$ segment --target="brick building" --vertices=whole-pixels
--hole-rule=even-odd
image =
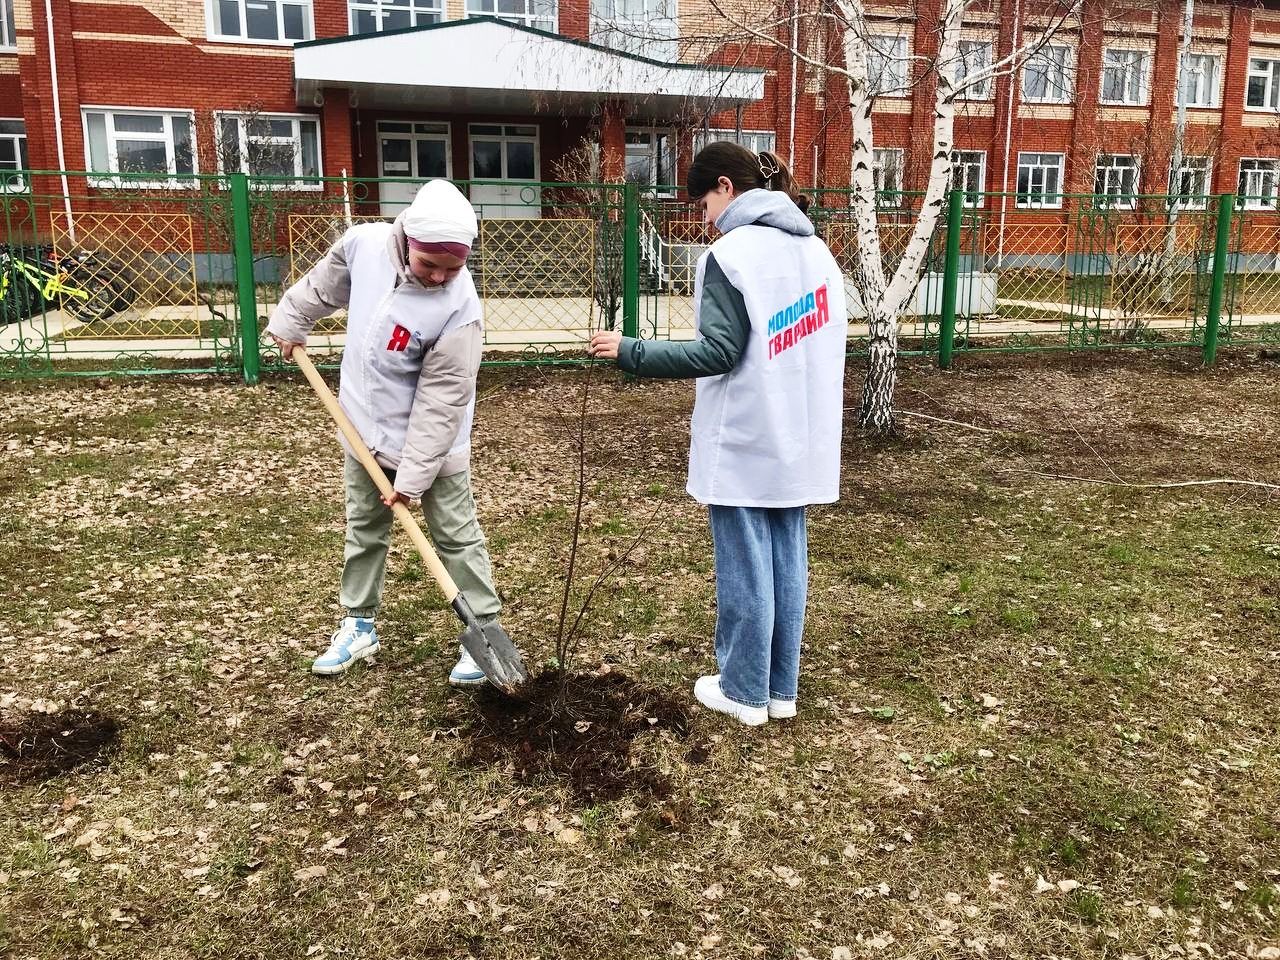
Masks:
[[[493,216],[532,211],[520,182],[565,179],[568,173],[677,183],[700,139],[726,137],[778,151],[805,185],[840,186],[849,183],[849,132],[843,84],[781,49],[694,38],[717,35],[709,0],[44,0],[0,0],[0,168],[151,173],[148,182],[163,183],[163,171],[209,173],[236,169],[280,175],[305,188],[316,175],[483,178],[512,181],[478,198]],[[1003,77],[968,95],[956,120],[961,182],[968,190],[1020,192],[1019,204],[1054,207],[1058,192],[1159,193],[1167,191],[1182,3],[1104,16],[1092,0],[1081,17],[1015,78]],[[1182,83],[1188,103],[1187,160],[1174,188],[1190,194],[1242,190],[1264,206],[1280,187],[1280,10],[1259,4],[1196,5],[1192,69]],[[932,115],[929,73],[905,57],[928,54],[937,0],[925,0],[913,8],[876,7],[875,19],[877,175],[884,189],[921,187],[929,139]],[[963,49],[966,61],[980,64],[1011,50],[1018,32],[1036,29],[1036,17],[1011,1],[967,18]],[[600,143],[588,171],[565,162],[583,139]],[[838,39],[800,34],[800,46],[815,55],[839,47]],[[388,213],[404,202],[408,190],[387,188],[379,199]],[[72,178],[67,187],[74,194],[106,188],[104,182]],[[30,185],[43,194],[62,192],[57,177]]]

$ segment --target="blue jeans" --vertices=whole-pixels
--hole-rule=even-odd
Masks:
[[[750,706],[765,706],[769,699],[796,700],[808,576],[806,508],[766,508],[709,506],[715,557],[716,585],[718,612],[715,643],[722,693],[731,700]]]

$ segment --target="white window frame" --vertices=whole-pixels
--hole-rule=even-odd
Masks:
[[[1272,57],[1250,57],[1247,64],[1244,109],[1251,112],[1273,113],[1280,110],[1280,58]],[[1263,92],[1263,105],[1249,104],[1250,90],[1254,79],[1262,79],[1264,83]],[[1254,66],[1261,63],[1266,66]]]
[[[194,111],[180,108],[81,105],[85,168],[100,176],[90,176],[89,186],[100,188],[196,189],[198,185],[199,153]],[[133,175],[119,171],[116,143],[118,139],[147,140],[165,143],[168,175],[158,175],[154,178],[147,174]],[[104,113],[107,118],[108,171],[92,171],[89,114]],[[191,131],[192,172],[180,174],[176,172],[176,142],[173,135],[172,120],[174,116],[183,116],[189,119]],[[115,115],[141,115],[160,116],[164,118],[163,132],[159,134],[129,132],[117,135],[114,128]]]
[[[375,33],[381,33],[384,29],[383,22],[390,14],[408,12],[411,20],[410,27],[434,24],[443,22],[445,17],[444,0],[410,0],[409,7],[397,6],[387,0],[348,0],[348,28],[350,36],[367,36],[372,34],[358,34],[356,30],[356,11],[370,12],[374,14],[378,25]],[[422,23],[418,22],[420,16],[434,16],[435,20],[426,20]]]
[[[1177,197],[1190,197],[1188,201],[1176,200],[1172,204],[1178,210],[1201,210],[1206,209],[1212,171],[1212,158],[1208,156],[1189,156],[1183,155],[1183,172],[1200,174],[1202,189],[1197,192],[1182,190],[1179,180],[1179,172],[1173,168],[1171,158],[1169,190],[1170,195]]]
[[[986,47],[985,58],[975,65],[980,70],[990,69],[993,63],[994,43],[990,40],[971,40],[961,39],[954,74],[955,81],[958,85],[963,82],[972,58],[965,51],[966,47],[971,48]],[[993,99],[993,77],[989,74],[983,82],[958,93],[957,100],[964,101],[984,101]]]
[[[1189,52],[1186,59],[1197,62],[1193,68],[1196,81],[1195,88],[1199,92],[1206,83],[1204,67],[1206,62],[1212,64],[1211,74],[1207,81],[1209,88],[1206,102],[1188,100],[1186,106],[1193,108],[1218,108],[1221,104],[1222,70],[1222,56],[1218,54]],[[1178,101],[1183,98],[1183,85],[1181,81],[1182,65],[1179,68]]]
[[[678,0],[641,0],[645,11],[638,16],[630,14],[617,14],[615,5],[613,15],[607,16],[596,13],[601,5],[600,0],[589,0],[590,38],[615,49],[659,59],[677,60],[678,54],[678,42],[680,34]],[[612,5],[616,0],[602,0]]]
[[[1063,205],[1064,196],[1063,183],[1065,171],[1065,154],[1057,152],[1022,151],[1018,153],[1015,183],[1015,204],[1018,209],[1060,209]],[[1039,194],[1032,193],[1030,181],[1026,193],[1019,189],[1023,167],[1029,170],[1029,178],[1034,178],[1036,171],[1041,171],[1041,188]],[[1045,188],[1045,178],[1042,172],[1056,168],[1058,181],[1056,190],[1050,194]],[[1023,157],[1031,157],[1042,158],[1033,163],[1024,163]],[[1045,157],[1057,157],[1056,163],[1043,163]],[[1054,202],[1045,202],[1042,198],[1046,196],[1053,196]]]
[[[872,168],[877,198],[890,194],[895,201],[900,202],[903,189],[903,180],[905,161],[905,148],[873,148],[873,159]],[[896,177],[896,184],[886,181],[886,175],[891,173],[890,165],[886,161],[890,159],[894,160],[892,172]]]
[[[867,43],[868,91],[871,97],[910,98],[910,60],[911,52],[909,40],[904,34],[870,34]],[[881,69],[876,68],[877,63],[881,65]]]
[[[694,156],[710,143],[724,141],[736,143],[757,154],[764,151],[772,152],[776,150],[776,133],[768,130],[740,130],[721,128],[696,131],[694,139]]]
[[[554,33],[559,33],[559,16],[560,0],[555,0],[555,8],[551,16],[552,24],[550,28],[536,27],[534,21],[546,20],[545,16],[532,14],[528,12],[521,14],[506,14],[496,12],[497,0],[491,0],[496,10],[490,11],[474,9],[476,5],[485,0],[466,0],[465,9],[465,14],[467,18],[482,16],[491,17],[532,28]],[[523,0],[526,12],[532,7],[533,0]]]
[[[223,111],[214,113],[216,137],[221,137],[222,125],[225,120],[234,119],[238,121],[238,148],[241,161],[241,169],[233,171],[224,169],[225,161],[221,149],[217,149],[219,173],[241,172],[254,176],[247,168],[249,137],[247,120],[290,120],[293,124],[294,134],[291,141],[295,146],[295,181],[254,184],[262,189],[281,189],[295,191],[320,191],[323,187],[322,133],[319,116],[311,114],[267,113],[247,114],[234,111]],[[316,133],[316,153],[317,171],[314,179],[306,178],[302,170],[302,152],[301,125],[304,121],[314,124]],[[283,137],[257,137],[252,139],[285,142]]]
[[[1150,79],[1152,56],[1150,50],[1128,47],[1107,47],[1103,50],[1099,91],[1100,104],[1116,106],[1143,106],[1147,104],[1150,96]],[[1122,94],[1119,99],[1108,99],[1105,94],[1108,72],[1118,70],[1122,72],[1121,80]],[[1131,62],[1118,65],[1108,63],[1108,56],[1117,54],[1138,60],[1136,77],[1134,71],[1136,66]]]
[[[17,165],[16,170],[24,170],[23,157],[28,135],[24,132],[20,134],[14,133],[0,133],[0,140],[12,141]],[[9,193],[26,193],[29,187],[25,177],[15,174],[10,176],[0,172],[3,181],[0,185],[0,192]],[[23,123],[25,132],[25,119],[20,117],[0,117],[0,122]]]
[[[986,151],[978,150],[954,150],[952,154],[953,170],[952,189],[961,189],[965,194],[963,205],[967,208],[973,209],[985,206]],[[976,184],[971,181],[971,175],[976,168]],[[976,201],[969,198],[974,194],[978,195]],[[960,183],[956,184],[958,172]]]
[[[1028,59],[1022,69],[1022,102],[1032,104],[1070,104],[1074,102],[1075,92],[1075,48],[1065,44],[1046,44]],[[1044,62],[1050,51],[1062,51],[1061,64],[1055,59],[1050,66],[1060,71],[1057,78],[1058,82],[1051,76],[1046,84],[1045,96],[1041,97],[1029,96],[1027,92],[1027,73],[1035,63]]]
[[[423,140],[445,144],[445,179],[453,179],[452,159],[453,127],[450,121],[429,121],[384,119],[378,121],[376,129],[378,148],[379,176],[384,178],[427,179],[418,168],[418,160],[416,149],[418,141]],[[385,139],[404,140],[410,143],[411,162],[411,171],[407,174],[397,172],[387,173],[384,166],[383,143]],[[410,127],[409,131],[386,129],[386,124],[404,124]],[[443,127],[444,129],[421,132],[416,129],[419,124],[435,127]]]
[[[1270,158],[1241,158],[1238,179],[1238,203],[1244,210],[1274,210],[1277,206],[1277,199],[1280,195],[1280,159]],[[1258,180],[1265,183],[1268,178],[1270,182],[1270,190],[1254,189],[1246,189],[1243,182],[1247,175],[1255,175]],[[1268,167],[1245,167],[1267,163]]]
[[[243,33],[234,35],[218,33],[217,28],[216,6],[220,0],[205,0],[205,9],[208,41],[215,42],[254,45],[290,47],[299,42],[305,42],[315,39],[314,0],[274,0],[276,4],[278,33],[283,37],[284,31],[284,5],[306,6],[306,36],[300,40],[290,39],[258,39],[247,36],[246,6],[256,0],[234,0],[239,6],[239,20]]]
[[[1138,157],[1126,154],[1100,154],[1095,158],[1094,192],[1097,205],[1117,209],[1134,209],[1140,190],[1141,165]],[[1132,174],[1131,191],[1125,192],[1123,188],[1126,174]],[[1103,189],[1098,191],[1098,181],[1100,175]]]
[[[17,52],[15,16],[14,9],[15,0],[0,0],[0,51],[7,52]]]
[[[624,132],[624,169],[628,148],[635,145],[626,142],[626,134],[645,135],[650,137],[649,149],[651,159],[656,158],[660,152],[658,137],[667,137],[666,159],[670,180],[668,184],[651,183],[646,186],[653,187],[664,186],[671,189],[661,191],[661,195],[671,196],[678,187],[679,180],[677,167],[678,161],[678,144],[676,128],[672,127],[645,125],[626,125]],[[656,169],[652,168],[656,178]]]

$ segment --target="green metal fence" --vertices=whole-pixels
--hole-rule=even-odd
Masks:
[[[419,183],[391,178],[295,181],[239,175],[172,177],[152,183],[48,171],[24,175],[38,189],[0,195],[6,235],[0,274],[0,377],[189,371],[235,373],[250,381],[284,364],[262,335],[267,318],[283,293],[352,225],[394,217],[411,199]],[[930,239],[923,276],[899,324],[902,351],[935,356],[944,367],[962,353],[1176,346],[1199,350],[1209,363],[1223,344],[1280,344],[1280,221],[1275,198],[1044,196],[953,193]],[[611,327],[645,338],[691,339],[696,263],[713,238],[695,207],[675,191],[614,184],[459,181],[481,215],[481,230],[470,266],[486,310],[486,364],[577,362],[592,330]],[[849,191],[813,191],[810,215],[846,273],[853,353],[865,347],[853,210]],[[918,216],[919,194],[883,194],[879,199],[879,226],[886,269],[895,269]],[[317,326],[312,350],[335,359],[344,341],[345,317],[340,313]]]

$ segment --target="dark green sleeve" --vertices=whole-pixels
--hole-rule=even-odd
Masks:
[[[624,370],[637,376],[657,378],[694,378],[725,374],[734,369],[746,348],[750,334],[750,320],[743,296],[730,282],[712,255],[707,258],[701,291],[698,338],[690,342],[643,340],[624,337],[619,346],[618,365]]]

